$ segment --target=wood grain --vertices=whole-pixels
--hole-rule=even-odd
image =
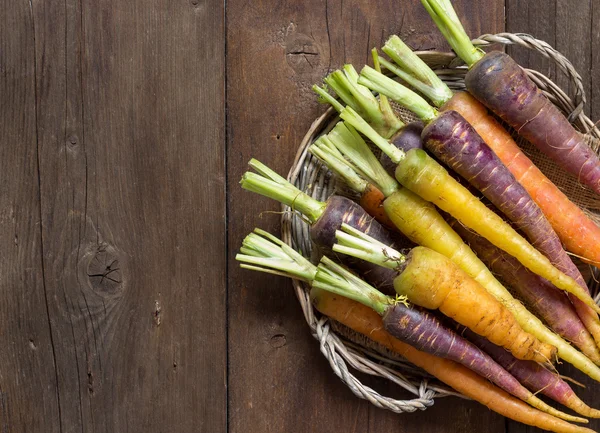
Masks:
[[[0,174],[0,243],[2,247],[0,255],[0,333],[0,400],[0,431],[60,432],[58,385],[61,379],[56,369],[55,354],[46,302],[47,295],[42,264],[42,250],[40,224],[39,185],[36,123],[36,80],[35,43],[31,10],[28,2],[20,2],[7,6],[0,16],[0,96],[0,159],[2,163]]]
[[[3,368],[0,377],[0,431],[179,432],[225,432],[226,428],[226,340],[224,104],[224,4],[197,1],[51,2],[35,1],[4,5],[10,14],[2,16],[2,105],[0,114],[3,160],[2,235],[2,344],[15,350],[1,356]]]
[[[229,428],[232,433],[255,432],[404,431],[478,431],[483,428],[491,432],[504,432],[504,419],[474,403],[452,398],[439,401],[434,407],[418,414],[396,415],[358,399],[337,379],[320,353],[316,341],[311,337],[289,283],[281,278],[255,274],[239,269],[233,258],[244,236],[256,227],[279,233],[278,204],[244,191],[235,183],[246,169],[246,163],[253,156],[283,174],[287,173],[298,145],[313,119],[323,112],[310,88],[332,70],[349,61],[359,68],[368,60],[370,47],[381,46],[388,36],[397,32],[416,49],[446,48],[444,41],[418,0],[402,2],[379,1],[376,7],[369,1],[246,2],[234,0],[227,3],[228,139],[229,266]],[[485,8],[472,9],[467,1],[455,2],[470,34],[501,31],[503,26],[503,2],[495,1]],[[370,380],[369,384],[388,394],[410,397],[384,381]]]

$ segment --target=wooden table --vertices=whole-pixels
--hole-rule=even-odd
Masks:
[[[328,72],[348,61],[360,66],[368,61],[369,50],[397,32],[418,50],[447,47],[418,1],[240,1],[176,0],[82,1],[4,0],[0,20],[0,224],[0,432],[134,432],[155,433],[286,432],[519,432],[532,430],[508,421],[475,403],[453,398],[441,399],[428,411],[402,416],[383,411],[353,396],[331,372],[304,322],[288,281],[240,270],[233,259],[243,236],[256,226],[278,232],[276,204],[242,191],[237,182],[253,156],[285,174],[301,138],[313,119],[324,110],[309,88]],[[600,117],[599,73],[600,1],[466,0],[454,2],[470,33],[527,32],[554,45],[572,60],[586,83],[591,118]],[[554,65],[536,55],[517,48],[512,51],[519,61],[556,77]],[[600,387],[592,385],[579,393],[587,402],[600,407]],[[378,379],[369,381],[377,390],[407,398],[406,394]],[[558,73],[557,83],[567,83]]]

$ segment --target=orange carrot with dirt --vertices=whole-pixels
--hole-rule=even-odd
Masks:
[[[313,304],[318,311],[402,356],[410,362],[419,367],[462,394],[480,403],[499,414],[518,422],[558,433],[592,433],[590,429],[573,425],[530,406],[509,394],[471,370],[453,361],[445,359],[420,351],[409,345],[395,338],[385,330],[382,318],[373,310],[356,301],[323,290],[312,288],[311,293]]]

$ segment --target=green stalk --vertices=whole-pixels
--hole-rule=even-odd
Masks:
[[[318,266],[316,275],[312,285],[313,287],[331,292],[348,298],[356,301],[371,308],[382,315],[389,306],[397,303],[394,299],[383,294],[346,269],[324,256]]]
[[[319,88],[316,84],[312,86],[312,90],[319,96],[319,102],[323,103],[327,103],[333,106],[336,111],[340,112],[344,109],[344,105],[337,101],[333,96],[329,94],[324,86]]]
[[[428,91],[429,93],[432,88],[415,77],[408,72],[400,68],[391,62],[381,58],[381,62],[384,67],[392,72],[405,82],[418,91],[423,94],[429,97]]]
[[[344,122],[339,122],[327,136],[330,141],[350,162],[356,171],[365,179],[382,191],[386,197],[390,195],[399,188],[398,182],[391,176],[387,173],[363,139],[352,126]],[[387,143],[387,140],[383,139],[368,126],[364,120],[362,122],[378,137]],[[342,112],[342,116],[350,110],[355,113],[350,107],[346,107]]]
[[[380,94],[379,97],[379,105],[383,116],[387,123],[391,124],[395,121],[399,122],[400,127],[395,130],[390,134],[381,134],[386,138],[390,138],[396,132],[405,125],[397,116],[388,100],[387,96]],[[381,70],[378,53],[376,48],[372,48],[372,56],[374,64],[374,68],[381,73]],[[358,86],[358,75],[357,73],[356,81]]]
[[[439,79],[435,73],[413,52],[411,48],[406,45],[397,35],[392,35],[386,42],[382,49],[390,58],[404,70],[411,70],[411,71],[415,78],[426,84],[431,84]]]
[[[463,27],[450,1],[451,0],[421,0],[423,5],[443,35],[457,55],[466,63],[469,68],[479,61],[485,54],[483,51],[477,48],[472,44]]]
[[[324,212],[327,203],[317,201],[291,184],[285,179],[254,158],[248,164],[259,173],[247,172],[242,176],[241,183],[242,188],[262,195],[278,201],[305,215],[312,223],[316,222]]]
[[[436,118],[438,114],[437,110],[430,106],[427,101],[417,94],[399,83],[376,71],[375,69],[365,66],[361,72],[359,82],[364,85],[375,91],[385,94],[393,100],[414,113],[422,120],[427,123]]]
[[[343,267],[337,264],[324,255],[318,267],[314,265],[300,254],[276,237],[260,229],[256,229],[244,239],[240,254],[235,255],[242,268],[283,276],[308,282],[313,287],[331,292],[352,299],[372,308],[382,315],[388,307],[399,302],[406,303],[406,298],[400,299],[394,299],[383,294]]]
[[[406,261],[406,257],[404,255],[390,247],[376,240],[362,232],[346,224],[342,224],[341,229],[336,231],[336,236],[337,242],[333,247],[333,251],[361,259],[380,266],[395,270],[401,270]]]
[[[344,180],[351,189],[359,193],[363,193],[367,188],[368,182],[359,175],[349,161],[347,161],[327,136],[322,136],[309,147],[308,151],[321,161],[338,176]]]
[[[257,228],[243,240],[242,247],[239,254],[235,257],[237,261],[241,262],[240,266],[244,268],[279,275],[310,282],[314,279],[317,269],[313,264],[292,248],[274,236]]]
[[[369,139],[396,164],[405,158],[405,152],[397,148],[386,139],[381,136],[372,128],[353,110],[349,107],[346,107],[339,116],[344,120],[346,124],[351,126]]]
[[[448,87],[423,60],[418,57],[398,36],[392,36],[386,43],[383,50],[400,68],[382,59],[382,62],[386,68],[394,73],[411,86],[429,98],[438,108],[452,98],[453,93]]]
[[[328,75],[324,80],[327,87],[332,89],[345,105],[349,106],[359,113],[381,134],[387,137],[393,136],[404,124],[395,114],[392,108],[387,100],[378,100],[368,88],[358,84],[358,74],[352,65],[345,65],[342,70],[337,70]],[[343,110],[343,105],[329,94],[326,88],[321,88],[317,86],[313,86],[313,90],[319,95],[321,101],[332,104],[339,113]]]

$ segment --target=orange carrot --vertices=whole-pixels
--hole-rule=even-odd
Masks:
[[[399,232],[399,231],[387,215],[383,206],[383,202],[385,197],[381,191],[374,186],[369,184],[360,197],[359,203],[367,213],[376,219],[380,223],[388,228]]]
[[[333,251],[367,261],[397,271],[393,284],[396,293],[407,298],[410,302],[430,310],[438,309],[445,315],[511,352],[516,358],[536,361],[544,363],[552,360],[556,352],[555,348],[539,341],[534,336],[523,330],[509,309],[462,269],[444,255],[426,247],[418,246],[405,255],[375,240],[362,232],[342,223],[342,229],[336,232],[337,243],[333,245]]]
[[[542,429],[559,433],[590,433],[592,430],[574,425],[538,410],[515,398],[467,368],[452,361],[440,358],[420,351],[396,339],[386,332],[381,318],[375,311],[353,300],[321,290],[313,288],[311,294],[315,307],[323,314],[364,335],[406,358],[410,362],[426,371],[464,395],[486,406],[492,410],[510,419]]]

